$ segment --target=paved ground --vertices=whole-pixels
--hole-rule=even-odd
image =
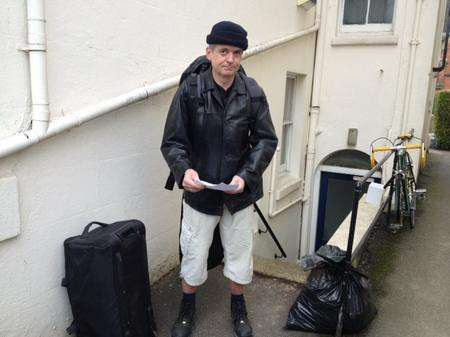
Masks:
[[[256,275],[253,283],[246,291],[249,314],[252,320],[255,337],[299,336],[299,332],[286,331],[282,328],[285,322],[290,306],[298,294],[300,288],[298,284],[281,281],[277,279],[269,278]],[[221,273],[221,268],[219,267],[209,272],[209,277],[206,283],[201,287],[197,296],[196,330],[192,337],[224,337],[233,336],[230,317],[228,285]],[[176,271],[164,277],[152,290],[152,294],[158,327],[158,337],[169,337],[171,325],[176,317],[181,294]],[[305,334],[301,336],[316,336]]]
[[[427,198],[418,205],[416,229],[392,235],[379,231],[375,242],[369,243],[369,252],[372,248],[371,278],[374,286],[376,302],[379,312],[377,317],[362,336],[367,337],[450,337],[450,152],[432,151],[430,161],[430,167],[421,175],[419,185],[427,189]]]
[[[367,330],[357,336],[367,337],[450,337],[450,152],[432,151],[430,167],[422,177],[420,183],[428,189],[428,198],[420,203],[415,229],[394,235],[386,233],[380,226],[376,229],[365,252],[363,269],[368,272],[374,285],[375,300],[379,313]],[[318,337],[319,335],[283,330],[289,308],[299,293],[300,285],[256,275],[253,283],[247,290],[248,308],[253,324],[255,337]],[[229,297],[226,282],[218,268],[209,274],[209,278],[198,294],[197,326],[193,337],[221,337],[232,336],[231,322],[229,316]],[[159,337],[170,336],[170,327],[176,316],[181,295],[176,270],[156,283],[152,290],[153,299],[159,331]]]

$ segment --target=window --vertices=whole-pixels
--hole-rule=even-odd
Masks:
[[[286,82],[285,99],[283,120],[282,133],[281,149],[280,164],[280,172],[289,172],[290,168],[292,140],[293,128],[293,114],[295,97],[296,80],[296,76],[288,73],[286,78]]]
[[[281,77],[281,82],[277,87],[280,92],[278,97],[280,98],[277,108],[280,114],[283,118],[278,123],[282,123],[279,135],[279,143],[274,156],[274,165],[272,166],[270,191],[269,194],[269,216],[273,217],[299,202],[303,195],[303,181],[305,164],[304,160],[305,158],[307,135],[309,99],[311,92],[310,81],[306,80],[308,75],[287,71],[285,76]]]
[[[376,31],[391,31],[392,27],[395,4],[395,0],[343,0],[342,21],[341,19],[342,27],[342,31],[347,32]]]

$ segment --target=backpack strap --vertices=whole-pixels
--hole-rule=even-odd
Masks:
[[[241,76],[244,81],[246,88],[248,91],[252,102],[258,102],[263,100],[264,96],[265,96],[263,91],[261,88],[254,79],[245,75],[241,75]]]
[[[256,113],[258,108],[258,104],[264,100],[265,99],[265,95],[262,89],[253,78],[246,76],[245,73],[242,73],[241,76],[244,81],[244,83],[249,94],[250,102],[250,115],[254,118],[252,119],[256,119]]]

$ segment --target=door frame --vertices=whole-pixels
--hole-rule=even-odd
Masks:
[[[316,239],[317,235],[317,225],[319,205],[320,184],[320,180],[322,172],[326,172],[352,175],[363,176],[370,170],[362,169],[357,169],[353,168],[336,166],[324,165],[318,165],[314,178],[313,194],[312,207],[312,213],[310,225],[310,229],[308,253],[311,254],[315,252]],[[375,172],[372,177],[382,179],[382,176],[381,172]]]

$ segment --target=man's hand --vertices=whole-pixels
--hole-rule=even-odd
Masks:
[[[193,193],[198,192],[204,189],[205,187],[195,182],[195,180],[199,180],[199,176],[197,172],[195,170],[191,169],[187,169],[185,172],[184,177],[182,184],[183,188],[188,191]]]
[[[232,194],[238,194],[243,192],[245,185],[245,181],[240,177],[236,175],[235,175],[231,181],[229,185],[238,185],[238,187],[236,190],[230,191],[226,191],[223,193]]]

